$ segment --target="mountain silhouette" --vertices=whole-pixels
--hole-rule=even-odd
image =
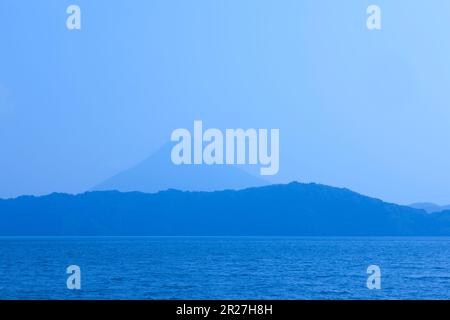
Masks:
[[[211,192],[186,192],[171,190],[150,194],[135,192],[124,193],[116,191],[89,192],[77,195],[56,194],[40,197],[25,196],[14,199],[0,200],[0,236],[103,236],[110,235],[133,236],[193,235],[276,236],[427,236],[450,235],[450,212],[428,214],[423,210],[388,203],[344,189],[315,184],[305,184],[294,182],[289,184],[252,188],[236,191],[231,190]]]
[[[432,203],[415,203],[408,206],[418,209],[422,209],[429,213],[441,212],[443,211],[450,210],[450,205],[446,206],[440,206],[436,204]]]
[[[172,144],[167,143],[154,154],[131,169],[123,171],[92,188],[91,191],[98,191],[115,190],[124,192],[137,191],[148,193],[152,193],[172,188],[183,191],[213,191],[229,189],[240,189],[248,187],[264,186],[271,183],[250,172],[259,169],[254,166],[244,165],[174,165],[170,160]]]

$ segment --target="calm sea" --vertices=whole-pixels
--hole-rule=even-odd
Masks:
[[[104,238],[0,238],[0,299],[450,299],[450,238],[321,238],[219,237],[108,237]],[[66,286],[66,268],[70,265],[78,265],[81,269],[81,290],[68,290]],[[368,265],[378,265],[381,269],[381,290],[366,289]]]

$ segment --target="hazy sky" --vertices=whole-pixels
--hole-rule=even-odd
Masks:
[[[113,0],[43,0],[39,1],[3,0],[0,4],[0,197],[57,192],[81,192],[109,177],[141,161],[169,140],[172,130],[181,127],[191,128],[194,120],[203,120],[205,126],[221,128],[280,128],[281,149],[280,172],[275,181],[310,181],[345,187],[372,196],[401,203],[431,201],[450,204],[450,1],[274,0]],[[366,27],[366,9],[369,4],[378,4],[382,10],[382,31],[369,31]],[[66,30],[66,9],[69,4],[78,4],[82,11],[82,30]]]

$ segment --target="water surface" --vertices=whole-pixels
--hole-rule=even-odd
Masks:
[[[221,237],[107,237],[103,238],[0,238],[0,299],[7,299],[450,299],[450,238],[367,238]],[[366,268],[373,264],[380,266],[382,273],[381,290],[369,290],[366,286],[367,277]],[[66,268],[70,265],[78,265],[81,269],[81,290],[68,290],[66,286]]]

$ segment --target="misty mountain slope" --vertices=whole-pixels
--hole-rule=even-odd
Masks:
[[[409,206],[413,208],[420,209],[424,210],[429,213],[441,212],[443,211],[450,210],[450,206],[440,206],[436,204],[432,203],[415,203],[410,205]]]
[[[78,195],[54,194],[42,197],[23,197],[7,200],[0,200],[0,236],[13,235],[232,235],[339,236],[398,236],[450,235],[450,220],[447,215],[428,214],[424,211],[388,203],[361,195],[352,191],[314,184],[291,183],[286,185],[275,185],[234,191],[230,190],[213,192],[184,192],[173,190],[150,194],[136,192],[124,193],[115,191],[91,192]]]
[[[154,154],[136,166],[128,170],[123,171],[92,188],[92,191],[96,191],[115,190],[124,192],[135,191],[150,193],[166,190],[171,188],[186,191],[213,191],[229,189],[242,189],[248,187],[253,187],[271,184],[268,181],[260,177],[256,171],[254,176],[246,171],[257,167],[243,166],[219,165],[183,165],[177,166],[172,163],[170,157],[172,144],[168,143]]]

